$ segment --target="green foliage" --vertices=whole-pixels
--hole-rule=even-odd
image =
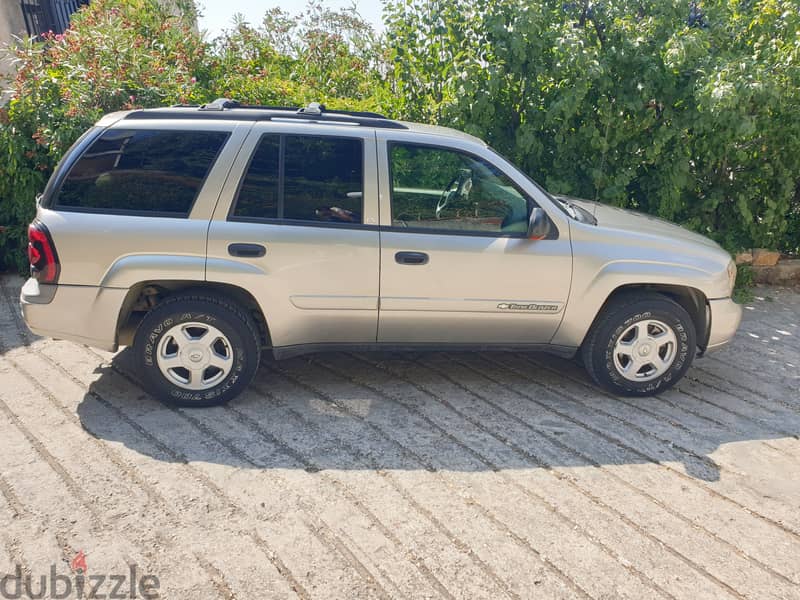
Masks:
[[[800,255],[800,180],[798,180],[793,202],[787,217],[787,225],[786,234],[782,237],[782,242],[778,247],[781,251],[796,255]]]
[[[210,44],[193,29],[194,3],[184,0],[178,17],[155,0],[95,0],[76,14],[67,34],[19,41],[13,49],[19,67],[10,104],[0,111],[0,228],[0,267],[25,269],[26,226],[35,212],[34,198],[69,145],[102,114],[112,111],[181,103],[200,103],[224,96],[251,103],[298,106],[318,100],[333,108],[361,109],[463,129],[485,139],[553,192],[570,194],[646,211],[681,223],[717,239],[728,248],[771,247],[794,253],[800,250],[800,17],[795,0],[636,0],[518,2],[506,0],[386,0],[387,33],[378,37],[353,9],[333,11],[314,0],[298,18],[278,9],[267,12],[259,25],[240,21]]]
[[[22,39],[14,49],[18,67],[12,99],[0,115],[0,151],[4,159],[0,164],[0,223],[7,228],[0,236],[0,266],[25,271],[28,265],[23,251],[27,244],[26,227],[35,214],[35,197],[43,188],[49,174],[68,147],[104,113],[130,108],[191,101],[199,95],[193,74],[204,61],[205,46],[192,28],[191,13],[184,18],[174,16],[156,0],[97,0],[74,15],[72,28],[64,35],[43,34],[42,40]]]
[[[215,41],[213,54],[207,66],[207,84],[212,97],[231,97],[254,104],[302,106],[314,101],[323,103],[330,108],[357,110],[391,110],[394,101],[387,88],[382,68],[385,52],[371,27],[352,8],[335,11],[325,8],[319,0],[313,0],[299,17],[276,8],[266,13],[260,26],[255,27],[239,19],[234,27]]]
[[[749,265],[739,265],[737,269],[737,275],[733,295],[733,299],[740,304],[751,302],[754,298],[753,290],[754,282],[753,268]]]
[[[394,49],[394,87],[404,115],[461,128],[488,141],[552,191],[639,209],[685,224],[720,241],[730,249],[755,246],[782,247],[800,170],[800,17],[795,0],[730,1],[708,0],[699,7],[681,0],[520,2],[513,0],[444,1],[390,0],[387,7],[389,45]],[[797,236],[788,246],[799,246]]]
[[[41,192],[57,161],[82,132],[108,112],[183,103],[201,103],[225,96],[247,103],[303,105],[311,101],[326,101],[332,107],[390,110],[394,100],[384,82],[381,67],[385,53],[371,28],[351,9],[334,12],[313,1],[299,18],[279,10],[268,11],[260,28],[241,22],[210,45],[194,30],[195,10],[192,1],[176,1],[177,12],[157,0],[95,0],[73,15],[71,27],[64,35],[43,34],[40,38],[20,40],[13,49],[18,65],[11,102],[0,113],[0,225],[0,267],[26,271],[27,225],[35,214],[35,195]]]

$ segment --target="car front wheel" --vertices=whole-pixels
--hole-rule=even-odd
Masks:
[[[581,353],[583,362],[589,374],[596,383],[614,394],[628,396],[648,396],[657,394],[669,388],[682,378],[692,363],[696,348],[696,333],[694,325],[686,310],[668,297],[658,294],[630,294],[618,297],[610,302],[591,329],[583,345]]]

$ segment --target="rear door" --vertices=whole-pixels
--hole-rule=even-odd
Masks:
[[[516,172],[517,182],[510,175],[511,171],[497,166],[501,159],[483,147],[469,141],[393,132],[378,132],[382,194],[381,283],[379,341],[389,343],[532,344],[549,343],[560,324],[570,289],[572,262],[569,229],[560,214],[553,214],[551,235],[545,240],[526,239],[529,212],[537,203],[532,185]]]
[[[268,322],[273,347],[283,347],[307,344],[375,342],[377,331],[379,271],[379,245],[375,135],[373,131],[344,126],[313,126],[303,123],[257,123],[245,142],[224,187],[222,197],[211,222],[208,239],[207,280],[235,284],[248,290],[260,304]]]

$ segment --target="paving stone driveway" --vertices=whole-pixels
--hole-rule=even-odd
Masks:
[[[617,399],[598,391],[575,364],[543,355],[503,353],[331,354],[264,363],[254,387],[225,408],[187,410],[164,407],[145,394],[130,374],[127,352],[114,356],[68,342],[39,339],[29,334],[17,316],[18,278],[4,277],[0,323],[0,572],[31,581],[34,594],[52,566],[78,586],[68,563],[82,550],[89,575],[114,575],[156,588],[161,598],[359,598],[363,597],[530,598],[800,598],[800,294],[777,288],[759,288],[733,346],[698,361],[678,388],[656,399]],[[109,594],[114,586],[107,577],[99,591]]]

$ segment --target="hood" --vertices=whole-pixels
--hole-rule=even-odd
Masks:
[[[609,229],[615,229],[638,234],[651,235],[677,240],[692,242],[718,249],[722,249],[716,242],[700,234],[696,233],[663,219],[639,212],[607,205],[596,202],[563,196],[557,197],[577,205],[596,217],[598,227]]]

